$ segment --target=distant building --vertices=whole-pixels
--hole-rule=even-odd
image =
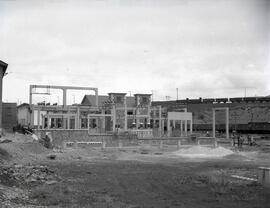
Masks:
[[[22,126],[25,126],[29,124],[30,122],[30,109],[29,104],[25,103],[22,104],[18,106],[17,107],[17,116],[18,124]]]
[[[82,100],[81,105],[91,106],[95,106],[96,100],[96,96],[94,95],[85,95]],[[109,95],[98,95],[98,106],[100,107],[105,104],[109,101]],[[134,107],[135,105],[135,97],[133,96],[125,96],[127,107]]]
[[[258,97],[244,97],[222,98],[209,98],[189,99],[169,101],[156,101],[152,102],[152,106],[161,106],[168,109],[168,111],[178,111],[182,108],[186,108],[188,112],[192,112],[193,116],[193,126],[194,130],[201,131],[212,131],[212,124],[213,108],[228,107],[229,109],[229,126],[231,131],[233,130],[241,132],[260,133],[270,133],[270,96],[260,96]],[[225,113],[221,111],[216,112],[216,129],[219,131],[225,131]]]
[[[2,130],[2,80],[6,72],[6,70],[8,66],[8,64],[0,60],[0,136],[2,133],[1,134]]]

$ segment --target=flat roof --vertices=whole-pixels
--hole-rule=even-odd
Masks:
[[[134,96],[138,96],[136,95],[143,96],[152,96],[152,94],[144,94],[136,93],[138,94],[134,94]]]
[[[109,94],[109,95],[113,94],[118,95],[126,95],[128,93],[122,93],[112,92],[107,94]]]

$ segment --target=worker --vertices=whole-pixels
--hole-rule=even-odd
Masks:
[[[239,139],[239,148],[242,148],[242,146],[244,142],[244,140],[245,140],[243,135],[241,135]]]
[[[232,139],[232,146],[235,146],[237,138],[237,135],[234,133],[233,132]]]
[[[249,147],[250,146],[252,145],[251,142],[251,136],[249,134],[247,137]]]

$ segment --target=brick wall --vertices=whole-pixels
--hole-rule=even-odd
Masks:
[[[12,128],[17,125],[17,104],[15,103],[3,103],[2,106],[2,128],[6,130],[7,131],[12,131]]]

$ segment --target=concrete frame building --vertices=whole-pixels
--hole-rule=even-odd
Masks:
[[[28,109],[30,116],[30,125],[34,127],[38,130],[44,129],[45,130],[88,130],[88,135],[95,134],[102,134],[128,132],[139,135],[137,137],[188,136],[187,122],[189,121],[190,125],[190,133],[192,133],[192,113],[186,112],[186,109],[182,109],[182,113],[176,112],[169,112],[169,110],[160,106],[152,106],[151,99],[152,94],[134,94],[134,96],[126,96],[126,93],[108,93],[108,96],[98,96],[98,89],[96,88],[79,87],[59,86],[31,85],[29,95],[29,108],[18,108],[18,116],[23,114],[22,110]],[[45,103],[33,104],[32,101],[32,96],[35,94],[44,94],[32,90],[35,88],[60,89],[64,92],[69,89],[84,90],[94,90],[96,95],[85,95],[81,104],[71,105],[66,105],[66,96],[63,96],[63,105],[45,105]],[[176,125],[179,120],[181,123],[180,134],[176,135],[174,131],[178,125]],[[23,117],[18,120],[23,120]]]

